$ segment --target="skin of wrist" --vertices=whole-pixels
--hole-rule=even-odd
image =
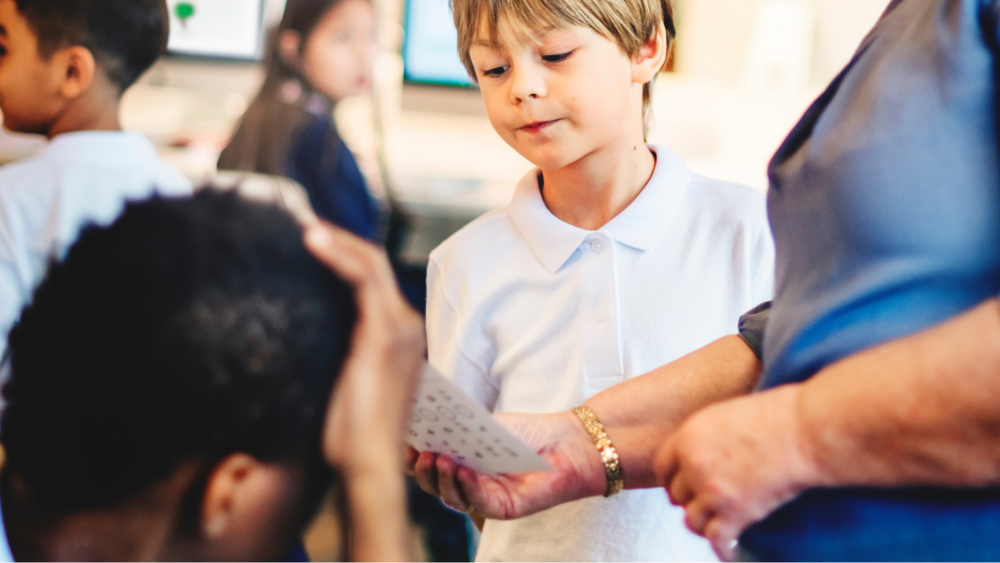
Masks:
[[[825,470],[828,466],[820,461],[819,453],[824,431],[822,423],[814,419],[815,409],[810,409],[811,389],[806,383],[785,385],[781,390],[788,395],[789,409],[791,422],[789,430],[794,462],[792,466],[795,470],[791,484],[800,491],[812,487],[829,486],[834,484]]]

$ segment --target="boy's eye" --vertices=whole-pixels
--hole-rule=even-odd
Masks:
[[[541,57],[543,61],[551,63],[555,63],[560,62],[566,59],[572,55],[573,51],[562,53],[563,54],[546,55]]]
[[[496,67],[488,70],[482,71],[484,76],[494,77],[498,77],[504,74],[508,67],[504,66]]]

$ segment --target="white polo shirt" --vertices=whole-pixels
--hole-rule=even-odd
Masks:
[[[144,199],[156,192],[166,195],[186,195],[192,192],[191,182],[179,171],[158,157],[152,143],[140,134],[129,132],[87,131],[62,134],[56,137],[34,158],[0,167],[0,336],[0,357],[6,349],[8,332],[44,275],[51,257],[61,257],[76,239],[81,227],[90,222],[105,225],[114,221],[121,212],[126,201]]]
[[[0,563],[11,563],[15,561],[11,550],[4,520],[2,512],[2,508],[0,508]]]
[[[690,173],[676,153],[651,145],[658,159],[650,182],[628,208],[602,228],[590,232],[565,223],[550,213],[539,192],[537,169],[521,180],[507,209],[489,213],[459,231],[431,254],[428,275],[427,327],[430,362],[493,412],[559,412],[575,407],[599,391],[663,365],[736,330],[739,316],[772,295],[774,255],[763,195],[747,187],[715,181]],[[626,491],[611,499],[593,498],[572,502],[516,521],[487,521],[476,560],[534,561],[553,560],[715,560],[708,543],[685,529],[682,510],[670,505],[663,489]]]

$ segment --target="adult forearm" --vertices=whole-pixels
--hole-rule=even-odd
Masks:
[[[808,454],[815,460],[817,485],[859,485],[882,486],[928,485],[971,487],[1000,484],[1000,412],[996,399],[1000,394],[1000,303],[995,298],[932,329],[856,354],[821,371],[799,388],[797,406]]]
[[[585,403],[600,419],[618,452],[623,471],[626,488],[643,488],[657,486],[653,460],[657,451],[667,438],[688,416],[707,405],[750,392],[760,376],[762,366],[751,348],[739,336],[727,336],[658,369],[610,388],[594,396]]]

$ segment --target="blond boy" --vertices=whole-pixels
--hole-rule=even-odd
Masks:
[[[773,281],[773,252],[762,195],[744,187],[718,182],[690,173],[676,154],[645,142],[653,80],[665,64],[675,30],[669,0],[453,0],[461,57],[480,86],[492,125],[504,140],[538,167],[521,181],[508,208],[482,216],[432,252],[429,268],[427,324],[430,361],[493,412],[559,412],[575,407],[600,390],[665,364],[735,330],[740,313],[770,297]],[[670,506],[662,489],[623,492],[615,497],[583,499],[514,521],[486,521],[477,560],[700,560],[714,558],[708,544],[685,529],[682,510]]]

